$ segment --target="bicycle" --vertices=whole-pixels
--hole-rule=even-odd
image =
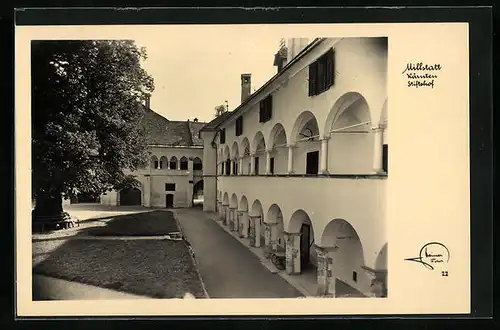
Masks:
[[[286,260],[285,256],[275,252],[273,252],[270,257],[272,263],[275,265],[277,269],[282,270],[286,269]]]

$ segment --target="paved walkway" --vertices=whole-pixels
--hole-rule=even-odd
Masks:
[[[258,258],[235,238],[228,234],[216,223],[205,215],[201,210],[189,209],[179,209],[175,212],[185,234],[194,251],[199,270],[210,298],[288,298],[301,297],[302,294],[278,275],[272,273],[262,264]]]

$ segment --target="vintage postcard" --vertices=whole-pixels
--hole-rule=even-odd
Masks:
[[[469,28],[467,23],[386,23],[382,24],[333,24],[17,26],[15,30],[16,60],[16,177],[17,311],[19,316],[297,315],[470,314],[469,119]]]

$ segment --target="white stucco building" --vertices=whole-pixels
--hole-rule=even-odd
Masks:
[[[387,286],[387,246],[386,203],[388,135],[387,104],[387,38],[319,38],[314,40],[301,38],[287,40],[287,49],[280,50],[275,57],[278,73],[254,93],[250,94],[251,74],[241,74],[242,100],[241,105],[217,118],[202,128],[204,170],[204,211],[217,211],[226,224],[245,237],[250,237],[253,245],[270,251],[285,250],[287,273],[317,278],[317,295],[369,295],[373,284]]]
[[[142,108],[145,112],[143,123],[147,131],[148,150],[150,154],[149,165],[132,173],[140,183],[140,187],[121,191],[111,191],[101,195],[101,204],[108,205],[141,205],[147,207],[173,208],[193,206],[193,199],[203,194],[203,143],[199,135],[199,130],[206,123],[198,122],[196,118],[192,121],[171,121],[163,117],[149,108],[149,102]]]

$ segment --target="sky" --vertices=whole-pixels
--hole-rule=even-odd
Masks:
[[[185,120],[197,118],[202,122],[208,122],[214,118],[215,107],[228,101],[229,110],[234,110],[241,102],[241,73],[251,73],[252,92],[258,89],[274,75],[277,69],[273,66],[274,56],[279,47],[280,39],[276,34],[267,35],[261,31],[257,33],[250,28],[244,29],[222,29],[215,26],[206,26],[194,33],[179,33],[180,30],[173,31],[165,30],[161,34],[153,33],[135,38],[136,45],[146,48],[148,57],[143,66],[153,78],[155,83],[155,89],[151,97],[150,108],[170,120]]]

